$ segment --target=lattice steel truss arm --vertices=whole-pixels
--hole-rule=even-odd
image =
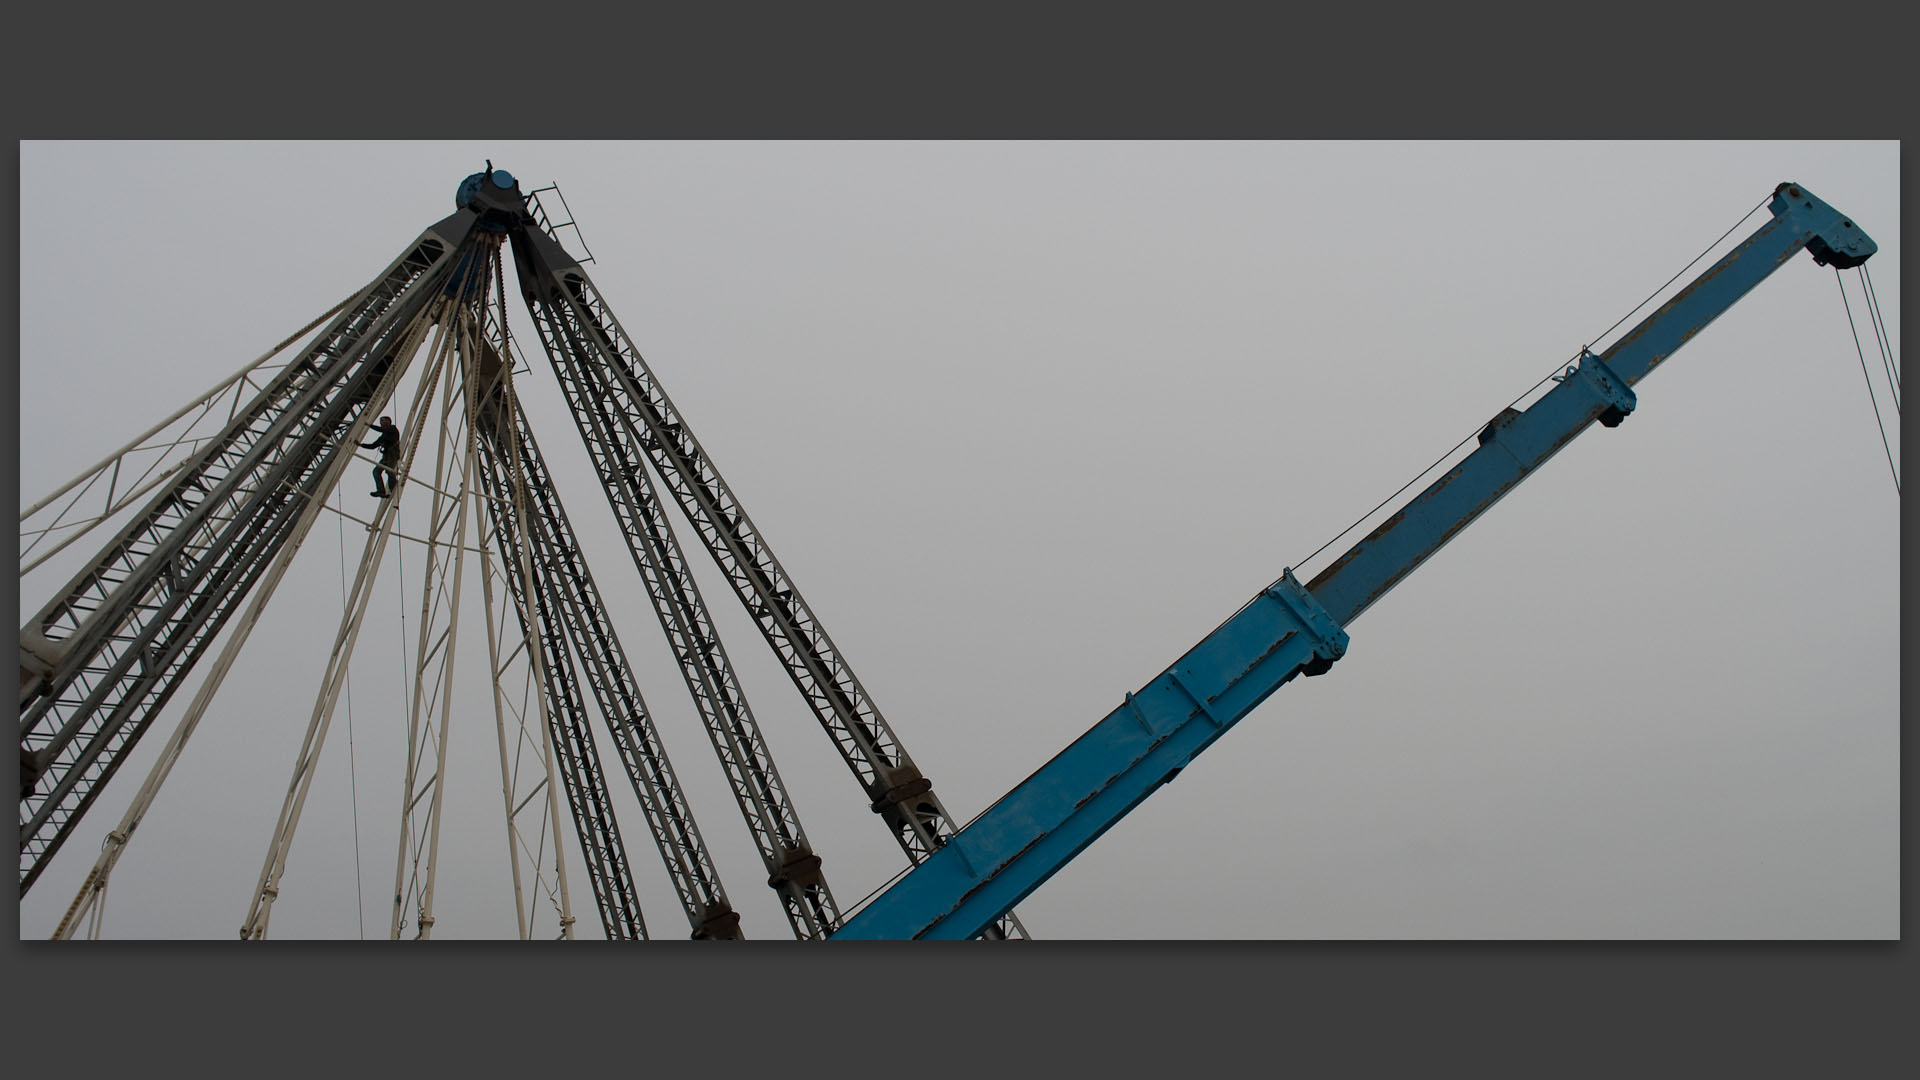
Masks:
[[[576,384],[568,394],[583,435],[593,444],[597,427],[609,424],[650,460],[867,795],[911,861],[918,864],[946,843],[957,827],[785,571],[576,260],[543,232],[523,227],[513,231],[516,265],[527,302],[557,367],[569,367]],[[624,466],[624,475],[605,480],[617,514],[625,491],[634,487],[632,466]],[[987,930],[988,936],[1025,936],[1016,918],[1011,913]],[[605,403],[604,419],[582,411],[582,402]],[[612,458],[597,455],[603,471]]]
[[[83,918],[88,922],[90,936],[97,936],[105,893],[114,868],[232,666],[305,537],[325,504],[315,499],[304,510],[294,532],[251,593],[251,599],[205,678],[201,681],[188,708],[117,827],[109,833],[93,867],[52,936],[56,939],[71,938]],[[426,318],[415,319],[408,336],[403,338],[373,400],[387,400],[405,371],[416,342],[425,336]],[[332,490],[351,459],[337,455],[328,468],[317,490]],[[365,409],[348,431],[347,442],[359,443],[371,417]],[[346,306],[344,302],[280,346],[291,344]],[[332,686],[341,643],[338,638],[324,686]],[[363,556],[360,586],[371,575],[370,559]],[[311,748],[318,719],[309,726],[308,743]]]
[[[526,640],[538,651],[537,678],[548,701],[546,712],[550,738],[605,933],[612,939],[642,940],[647,937],[636,888],[579,688],[580,677],[569,653],[562,619],[552,599],[561,588],[548,564],[523,530],[524,480],[511,468],[516,455],[499,456],[480,434],[479,400],[486,380],[498,377],[498,371],[488,372],[479,332],[486,292],[495,275],[491,261],[469,281],[458,334],[465,392],[461,394],[462,430],[473,432],[475,473],[468,481],[486,494],[509,589]]]
[[[22,578],[100,525],[146,499],[182,467],[204,444],[206,435],[218,432],[282,365],[272,361],[334,317],[361,295],[357,291],[269,350],[104,458],[21,512],[20,574]]]
[[[94,560],[21,629],[21,892],[25,892],[295,529],[300,511],[336,456],[353,452],[341,438],[382,380],[398,338],[436,292],[466,248],[476,215],[462,210],[427,230],[179,473]]]
[[[583,377],[578,348],[556,348],[547,343],[555,371],[689,691],[702,718],[736,800],[796,937],[823,938],[838,925],[839,915],[823,871],[729,661],[646,472],[644,459],[605,398]],[[556,329],[548,322],[542,325],[543,344]]]
[[[645,704],[529,426],[510,387],[510,367],[501,363],[495,342],[481,344],[483,393],[476,419],[491,510],[502,522],[498,531],[523,536],[541,588],[537,590],[583,665],[577,677],[586,683],[602,713],[696,939],[740,938],[738,913],[731,906]]]
[[[403,482],[393,500],[384,501],[377,513],[343,605],[342,616],[301,745],[240,934],[242,940],[257,940],[266,937],[298,828],[345,682],[352,653],[384,558],[395,517],[395,503],[405,489]],[[374,402],[386,402],[433,326],[443,324],[445,299],[438,294],[403,333]],[[435,337],[428,368],[408,414],[422,417],[412,429],[409,448],[415,447],[426,410],[420,407],[445,366],[451,338],[443,329]],[[367,431],[373,409],[363,409],[344,443],[357,444]],[[414,454],[409,449],[399,465],[399,476],[408,476]],[[339,468],[347,463],[343,456],[328,474],[337,483]],[[333,486],[322,487],[322,496]]]

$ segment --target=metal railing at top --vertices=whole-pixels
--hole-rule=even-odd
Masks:
[[[561,234],[561,230],[570,229],[580,252],[567,251],[582,263],[592,263],[594,260],[557,184],[553,183],[528,193],[527,197],[536,223],[565,249],[569,246]],[[551,193],[562,209],[559,215],[554,214],[541,198],[542,193]],[[556,217],[565,217],[563,221],[555,222]]]

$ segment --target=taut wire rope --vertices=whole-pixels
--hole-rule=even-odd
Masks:
[[[1557,365],[1530,388],[1518,395],[1506,408],[1512,408],[1560,372],[1565,365],[1574,362],[1591,350],[1593,344],[1603,339],[1645,307],[1737,230],[1769,200],[1770,196],[1758,203],[1682,268],[1608,328],[1593,338],[1569,360]],[[1469,441],[1475,438],[1485,425],[1481,424],[1409,481],[1303,559],[1293,563],[1294,568],[1302,566],[1352,531],[1444,462]]]
[[[1866,304],[1869,316],[1873,339],[1882,356],[1883,368],[1889,383],[1891,404],[1897,414],[1901,413],[1897,384],[1888,358],[1888,354],[1870,298]],[[1863,375],[1866,370],[1863,350],[1860,344],[1857,331],[1857,322],[1852,315],[1840,269],[1836,267],[1835,274],[1840,286],[1849,325],[1853,332],[1857,352],[1861,352]],[[1877,395],[1868,376],[1870,393]]]
[[[1749,219],[1757,211],[1770,200],[1772,196],[1764,198],[1752,208],[1738,221],[1697,256],[1632,310],[1623,316],[1607,329],[1587,343],[1588,350],[1596,342],[1604,338],[1639,311],[1690,269]]]
[[[1885,326],[1884,319],[1866,265],[1862,264],[1859,269],[1864,292],[1867,298],[1868,307],[1890,384],[1896,391],[1895,402],[1897,407],[1897,394],[1900,383],[1897,366],[1893,358],[1893,352]]]
[[[1866,380],[1870,399],[1897,495],[1900,490],[1898,473],[1894,465],[1884,425],[1877,402],[1877,395],[1874,390],[1864,357],[1864,352],[1860,344],[1857,331],[1845,293],[1843,281],[1837,268],[1835,268],[1836,282],[1840,287],[1843,302],[1847,315],[1850,329],[1860,360],[1863,376]]]
[[[1684,267],[1603,332],[1592,339],[1578,353],[1554,367],[1538,381],[1511,401],[1506,408],[1511,409],[1559,374],[1567,365],[1575,362],[1591,351],[1592,345],[1605,338],[1669,287],[1680,277],[1723,242],[1769,200],[1771,196],[1758,203]],[[1302,566],[1359,526],[1448,459],[1468,442],[1476,438],[1486,426],[1484,422],[1475,426],[1472,431],[1423,470],[1303,559],[1297,561],[1287,568],[1289,572]],[[974,816],[968,825],[978,820],[1011,795],[1016,785],[993,804]],[[1223,626],[1244,611],[1257,600],[1257,595],[1218,624]],[[854,911],[871,899],[872,893],[848,911]],[[1268,588],[1276,587],[1284,577],[1271,583]],[[885,888],[890,881],[879,888]]]

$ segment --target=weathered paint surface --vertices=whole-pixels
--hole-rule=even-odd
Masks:
[[[1346,625],[1596,420],[1614,424],[1634,409],[1632,386],[1798,251],[1818,239],[1820,261],[1864,260],[1874,246],[1856,227],[1794,184],[1781,184],[1773,201],[1774,218],[1630,331],[1602,356],[1586,355],[1526,411],[1504,410],[1483,429],[1479,447],[1302,588],[1290,572],[1121,705],[842,927],[833,938],[970,938],[1036,887],[1273,692],[1299,674],[1319,671],[1346,651]]]

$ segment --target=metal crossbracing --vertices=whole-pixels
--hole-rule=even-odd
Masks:
[[[838,912],[822,870],[714,627],[641,459],[619,425],[607,397],[588,387],[570,353],[559,353],[555,367],[661,625],[723,767],[743,817],[796,935],[821,938],[838,923]]]
[[[696,939],[737,937],[739,917],[729,902],[641,694],[545,464],[505,377],[510,370],[491,343],[482,341],[484,391],[476,414],[490,511],[503,520],[501,533],[521,536],[531,569],[532,595],[548,609],[543,617],[560,629],[549,639],[570,645],[580,664],[575,682],[587,685],[611,736]],[[585,731],[585,709],[577,693],[567,700]],[[518,462],[520,481],[508,475],[508,462]],[[523,611],[528,599],[518,594],[515,601]]]
[[[794,683],[910,861],[919,864],[943,846],[958,827],[779,562],[577,261],[543,232],[515,233],[515,253],[527,302],[572,408],[609,492],[628,487],[634,506],[645,505],[648,495],[635,450],[653,465]],[[1009,912],[985,931],[987,937],[1026,937],[1017,916]],[[636,544],[636,529],[628,525],[629,544]]]
[[[240,934],[264,939],[286,878],[296,835],[382,570],[397,561],[420,578],[405,705],[406,761],[386,937],[432,938],[449,743],[477,724],[453,691],[485,664],[519,937],[574,937],[567,871],[584,872],[607,938],[649,937],[597,740],[611,740],[695,940],[747,937],[695,819],[513,383],[517,359],[508,332],[504,247],[511,241],[521,293],[639,577],[793,938],[825,940],[843,916],[666,513],[658,476],[912,865],[938,851],[959,829],[818,620],[539,207],[506,173],[489,168],[461,185],[457,212],[427,230],[371,284],[318,321],[332,321],[277,372],[270,363],[296,336],[23,513],[23,575],[108,521],[129,521],[22,630],[22,895],[231,620],[236,623],[145,783],[104,847],[55,937],[99,932],[109,876],[244,644],[261,610],[383,409],[407,418],[395,489],[373,515]],[[457,644],[463,594],[482,595],[485,658]],[[154,438],[197,409],[200,423],[222,406],[230,417],[216,434]],[[1018,939],[1027,933],[1010,911],[979,936]],[[410,534],[399,523],[409,493],[428,523]],[[418,352],[427,357],[410,401],[400,392]],[[158,447],[175,459],[135,466],[135,455]],[[579,863],[562,854],[563,817]]]
[[[317,482],[343,450],[343,437],[382,379],[399,339],[451,269],[459,244],[431,228],[338,316],[310,349],[269,383],[97,556],[21,629],[21,886],[24,893],[287,540],[306,501],[322,495]]]
[[[1599,353],[1591,341],[1307,561],[1372,520],[1375,526],[1303,583],[1292,567],[967,825],[949,813],[581,265],[561,244],[555,219],[492,164],[459,185],[455,213],[425,231],[371,283],[312,324],[22,512],[22,579],[98,530],[114,534],[21,628],[21,894],[26,895],[180,688],[193,696],[52,936],[100,935],[111,876],[316,522],[339,486],[383,411],[406,419],[397,449],[387,428],[374,509],[348,585],[343,524],[340,615],[239,936],[267,938],[337,710],[346,705],[356,645],[370,634],[383,569],[418,573],[418,592],[398,600],[402,703],[385,715],[405,736],[392,890],[383,901],[390,940],[430,940],[441,925],[442,838],[450,811],[451,747],[480,734],[490,711],[517,937],[574,939],[570,869],[586,882],[607,939],[647,940],[642,876],[626,847],[600,741],[611,743],[694,940],[747,938],[616,625],[617,582],[595,572],[515,382],[524,365],[509,330],[505,259],[510,244],[521,298],[592,470],[633,567],[792,937],[805,940],[1026,938],[1014,907],[1288,683],[1328,673],[1349,650],[1348,626],[1586,430],[1617,427],[1637,412],[1639,383],[1799,253],[1837,270],[1862,267],[1879,249],[1852,219],[1790,181],[1763,200],[1772,217]],[[844,915],[826,874],[667,513],[674,503],[909,864]],[[485,636],[483,659],[459,625],[477,592]],[[1898,379],[1884,331],[1875,326],[1896,416]],[[1423,490],[1374,518],[1444,464]],[[273,359],[324,323],[283,365]]]

